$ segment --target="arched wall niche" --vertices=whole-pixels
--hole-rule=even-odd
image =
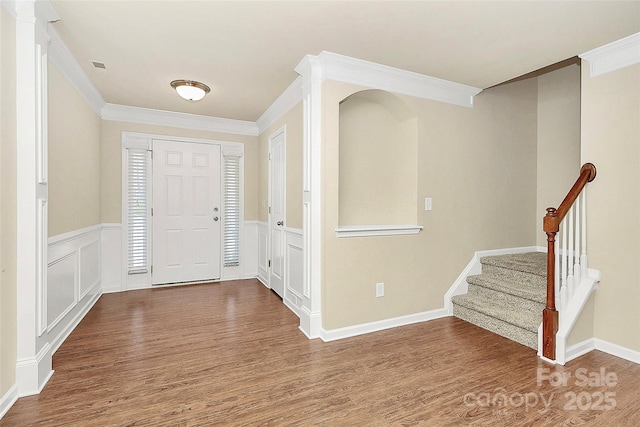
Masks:
[[[417,220],[417,122],[416,113],[401,99],[395,95],[381,90],[364,90],[355,93],[342,100],[339,107],[340,132],[339,137],[339,226],[404,225],[415,225]]]

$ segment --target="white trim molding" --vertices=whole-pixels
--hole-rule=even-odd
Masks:
[[[261,134],[265,131],[279,119],[296,105],[302,101],[302,77],[298,76],[260,117],[256,123],[258,129],[258,133]]]
[[[42,347],[38,353],[33,357],[26,358],[17,360],[16,365],[16,382],[18,389],[18,396],[22,397],[34,395],[40,393],[54,372],[52,368],[52,355],[53,353],[51,345],[47,342]]]
[[[607,341],[596,338],[591,338],[568,347],[566,353],[565,362],[568,362],[577,358],[594,350],[598,350],[606,353],[632,362],[640,365],[640,351],[633,350]],[[548,362],[555,363],[554,361],[550,361]]]
[[[261,221],[257,221],[257,230],[258,234],[257,239],[257,279],[268,288],[270,288],[269,279],[269,267],[268,263],[269,259],[269,226],[267,222]]]
[[[51,39],[51,43],[49,47],[49,56],[50,60],[59,70],[67,80],[85,100],[98,116],[101,116],[101,112],[105,104],[105,102],[101,95],[95,87],[53,26],[49,25],[48,32]]]
[[[402,326],[429,321],[450,316],[445,308],[433,310],[376,321],[367,323],[330,330],[322,329],[319,337],[326,342],[352,337],[365,334]]]
[[[258,128],[255,122],[206,116],[178,112],[166,111],[106,103],[101,110],[101,116],[103,120],[155,125],[188,129],[192,129],[223,133],[256,136],[258,135]]]
[[[590,77],[594,77],[626,67],[635,64],[640,63],[640,32],[629,36],[579,55],[579,57],[589,62],[590,70]]]
[[[472,107],[474,96],[480,93],[482,89],[429,76],[334,53],[323,51],[316,57],[307,55],[301,64],[311,58],[316,58],[322,71],[321,80],[334,80],[407,95],[468,107]],[[300,64],[296,69],[300,74]]]
[[[285,288],[283,301],[285,305],[299,317],[304,300],[303,277],[303,233],[301,229],[285,227],[284,230],[285,235],[284,262],[285,267],[284,282],[284,288]]]
[[[418,234],[423,228],[422,226],[412,225],[361,225],[357,226],[343,226],[336,228],[335,232],[338,238],[363,237],[402,235],[409,235]]]
[[[16,384],[13,384],[9,389],[0,399],[0,421],[17,400],[19,396],[18,393],[18,388]]]

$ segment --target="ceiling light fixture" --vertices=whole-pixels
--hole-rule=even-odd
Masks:
[[[171,87],[175,89],[179,96],[186,100],[193,101],[198,101],[202,99],[206,94],[210,92],[210,88],[206,85],[202,83],[196,81],[186,80],[175,80],[170,83]]]

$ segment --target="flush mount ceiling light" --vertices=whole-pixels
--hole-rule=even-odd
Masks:
[[[196,81],[184,80],[173,80],[170,84],[177,92],[179,96],[186,100],[194,101],[198,101],[202,99],[206,94],[210,92],[210,88],[206,85],[202,83]]]

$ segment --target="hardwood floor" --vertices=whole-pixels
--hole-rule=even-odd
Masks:
[[[209,426],[218,425],[425,426],[492,425],[571,426],[585,425],[640,426],[640,366],[595,350],[563,367],[554,367],[538,360],[534,351],[453,317],[328,343],[307,339],[297,328],[298,320],[273,293],[255,280],[199,285],[172,287],[104,295],[53,357],[55,373],[40,395],[20,399],[0,422],[0,426]],[[559,384],[562,373],[566,376],[566,385]]]

